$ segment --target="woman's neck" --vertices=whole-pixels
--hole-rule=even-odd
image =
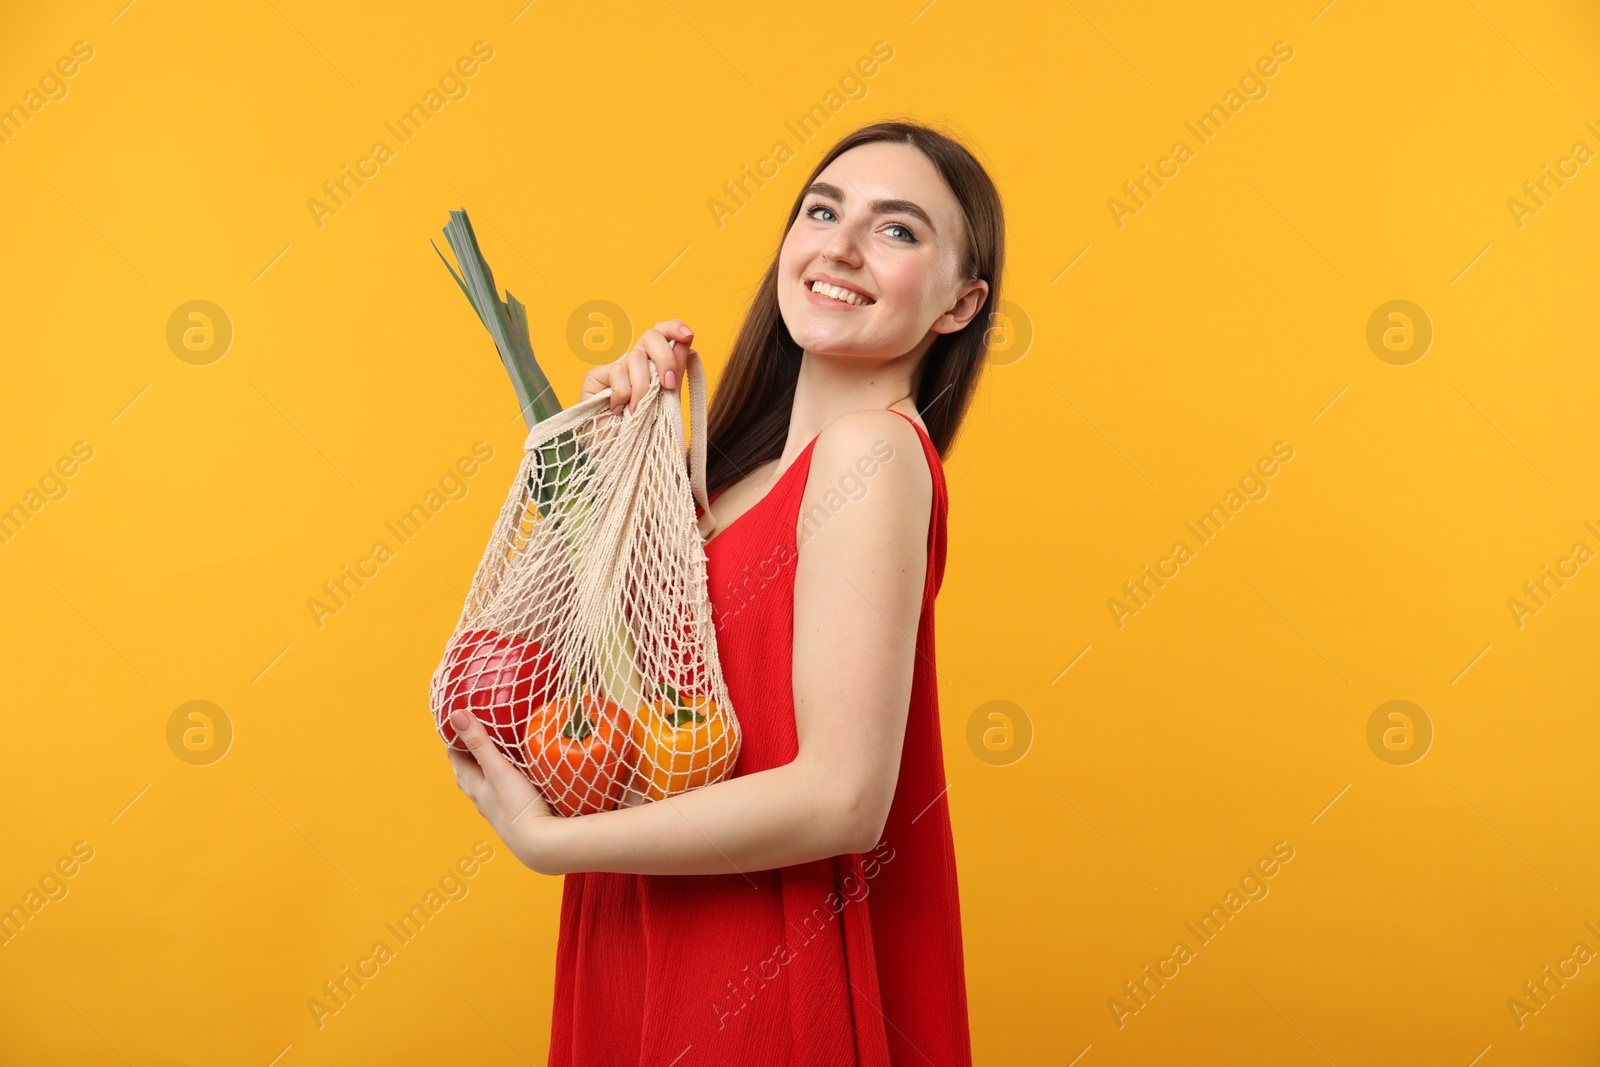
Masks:
[[[914,350],[904,356],[885,362],[816,355],[806,350],[802,355],[784,450],[777,467],[783,470],[829,422],[842,415],[864,409],[896,409],[915,416],[915,396],[924,351]]]

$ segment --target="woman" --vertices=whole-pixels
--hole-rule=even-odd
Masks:
[[[564,876],[550,1065],[969,1065],[971,1060],[956,878],[938,720],[932,608],[944,566],[946,498],[942,464],[979,379],[1004,256],[999,194],[979,163],[956,141],[921,125],[891,121],[848,135],[820,161],[790,212],[781,247],[750,308],[709,410],[711,510],[701,516],[720,663],[744,736],[737,764],[726,780],[659,802],[570,819],[554,817],[526,779],[498,754],[478,720],[460,713],[451,721],[473,755],[451,752],[459,784],[515,854],[536,871]],[[666,389],[682,380],[694,333],[675,319],[646,332],[633,352],[585,376],[585,398],[609,387],[613,410],[637,404],[655,366]]]

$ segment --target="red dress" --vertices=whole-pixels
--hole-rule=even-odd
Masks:
[[[947,493],[938,451],[917,425],[933,486],[926,573],[908,718],[897,784],[882,840],[874,850],[740,875],[645,875],[597,872],[567,874],[563,886],[549,1065],[556,1067],[970,1067],[971,1059],[956,869],[948,810],[934,667],[934,601],[944,571]],[[761,500],[707,543],[708,575],[721,667],[743,734],[734,776],[785,765],[798,755],[792,680],[795,531],[815,438]]]

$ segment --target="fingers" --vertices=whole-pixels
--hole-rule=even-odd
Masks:
[[[495,745],[484,726],[476,717],[458,709],[451,714],[449,721],[456,731],[459,738],[465,743],[483,778],[493,783],[504,782],[507,775],[520,778],[520,774],[501,753]],[[452,763],[461,760],[457,765],[458,776],[468,776],[468,782],[473,768],[467,757],[452,753]]]
[[[611,391],[609,410],[613,413],[620,411],[626,404],[630,411],[636,408],[638,398],[648,386],[649,378],[647,358],[641,348],[635,348],[613,363],[602,369],[607,373],[607,383]]]
[[[664,341],[675,341],[675,345],[668,347],[664,345],[651,350],[652,359],[656,359],[664,389],[674,389],[681,381],[686,367],[687,357],[694,335],[692,329],[680,320],[668,320],[657,324],[654,332],[659,333]]]
[[[628,410],[631,412],[637,409],[638,400],[642,397],[649,385],[649,361],[644,351],[636,347],[625,356],[625,364],[629,382],[628,399]],[[646,338],[650,337],[650,331],[646,331]]]
[[[613,363],[590,370],[583,379],[581,398],[585,399],[609,388],[611,392],[610,409],[614,414],[626,405],[630,412],[637,409],[638,402],[649,386],[651,364],[655,366],[663,389],[675,389],[683,379],[694,334],[691,328],[679,320],[666,320],[643,333],[634,348]]]
[[[582,381],[580,400],[585,399],[601,391],[610,385],[610,365],[595,367],[586,373]]]
[[[689,327],[676,320],[670,320],[644,332],[633,352],[628,353],[627,362],[630,378],[631,411],[636,409],[638,400],[648,386],[650,365],[654,364],[663,389],[674,389],[682,379],[687,363],[687,353],[694,334]]]
[[[639,348],[643,350],[642,369],[646,383],[648,383],[650,365],[654,364],[663,388],[667,388],[668,376],[674,369],[676,361],[673,351],[666,338],[657,330],[651,329],[641,336]]]
[[[686,361],[687,341],[679,337],[670,337],[657,330],[649,330],[641,338],[640,347],[644,349],[650,362],[654,364],[661,379],[663,388],[672,389],[681,379],[683,367]]]
[[[454,770],[456,785],[476,803],[479,790],[485,779],[481,769],[472,755],[447,748],[447,753]]]
[[[613,413],[618,411],[628,398],[630,390],[626,366],[627,354],[613,362],[597,368],[590,372],[597,386],[591,392],[586,385],[590,379],[586,376],[585,397],[608,388],[611,392],[608,410]]]

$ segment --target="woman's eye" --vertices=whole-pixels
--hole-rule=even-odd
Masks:
[[[816,212],[825,212],[829,217],[820,219],[822,221],[836,221],[836,216],[830,207],[823,204],[815,204],[804,210],[804,214],[809,218],[818,219]],[[888,229],[902,231],[905,236],[894,238],[907,243],[917,243],[918,239],[908,226],[898,223],[888,224]]]

